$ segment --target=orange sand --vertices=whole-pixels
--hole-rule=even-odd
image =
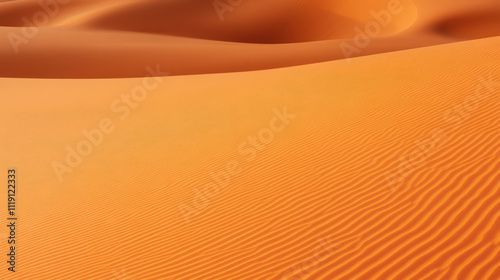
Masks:
[[[346,57],[340,46],[343,41],[353,44],[356,26],[363,31],[368,23],[376,20],[370,11],[379,12],[386,9],[395,1],[401,12],[392,15],[389,24],[381,29],[368,45],[351,56],[358,56],[500,35],[500,2],[496,0],[445,0],[438,4],[430,0],[423,0],[415,3],[409,0],[365,0],[363,5],[350,1],[314,0],[263,0],[253,1],[241,0],[242,4],[223,14],[222,22],[213,6],[213,0],[140,1],[136,0],[121,1],[73,0],[57,7],[60,11],[53,16],[48,15],[47,23],[27,43],[7,37],[10,32],[23,36],[24,16],[31,25],[39,18],[34,15],[41,10],[37,0],[23,0],[0,3],[0,60],[4,66],[0,68],[0,76],[7,77],[51,78],[98,78],[143,77],[144,65],[159,64],[172,75],[198,74],[257,70],[342,59]],[[12,39],[16,43],[17,55],[9,43]]]
[[[346,60],[338,44],[352,41],[354,27],[370,22],[370,9],[382,9],[386,1],[368,0],[355,4],[351,1],[245,1],[220,21],[210,1],[73,1],[62,7],[60,13],[15,55],[6,34],[20,31],[19,18],[37,11],[36,0],[0,2],[0,84],[1,94],[0,173],[15,166],[18,176],[18,260],[15,273],[9,272],[5,263],[0,272],[0,279],[357,279],[500,279],[500,140],[500,55],[499,2],[495,0],[464,1],[406,1],[405,11],[355,59]],[[105,119],[111,131],[59,181],[52,164],[65,162],[67,145],[74,150],[85,137],[81,131],[98,129]],[[120,98],[143,85],[148,65],[173,75],[147,79],[157,85],[126,116],[113,105],[125,106]],[[251,148],[250,139],[274,130],[272,140],[258,148]],[[278,116],[284,109],[293,116],[280,124]],[[212,174],[226,182],[214,189]],[[5,194],[0,199],[0,209],[7,209]],[[0,233],[5,239],[8,230],[3,226]],[[5,260],[6,241],[0,247]]]

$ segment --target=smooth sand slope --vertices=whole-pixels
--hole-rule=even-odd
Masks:
[[[142,79],[1,79],[2,98],[0,116],[2,122],[0,154],[2,169],[17,166],[20,192],[19,270],[14,277],[4,269],[0,270],[1,279],[362,279],[499,279],[500,275],[500,172],[500,103],[500,36],[469,41],[355,58],[350,64],[343,60],[262,71],[159,78],[160,86],[153,90],[126,117],[122,111],[115,112],[109,107],[143,83]],[[54,160],[64,164],[68,146],[74,149],[84,138],[82,130],[94,130],[105,117],[114,129],[59,182],[52,166]],[[284,107],[292,116],[283,122],[274,121]],[[265,143],[252,148],[248,141],[259,134]],[[220,173],[228,168],[240,172],[227,179]],[[215,191],[211,173],[219,178],[221,186]],[[182,215],[183,209],[196,209],[196,215]],[[5,209],[5,199],[0,199],[0,208]]]
[[[341,1],[325,0],[243,0],[222,14],[215,9],[212,0],[172,0],[168,1],[120,0],[86,0],[60,1],[64,3],[44,11],[36,0],[0,2],[0,76],[5,77],[49,78],[114,78],[143,76],[144,65],[158,63],[172,75],[215,73],[259,70],[327,61],[454,42],[500,35],[500,2],[496,0],[431,1],[389,0]],[[367,43],[357,41],[355,37],[360,34],[357,30],[368,32]],[[345,43],[356,47],[356,51],[346,51]],[[389,19],[379,13],[389,13]],[[40,13],[45,14],[46,22]]]

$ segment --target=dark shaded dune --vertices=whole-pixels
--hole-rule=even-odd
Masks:
[[[10,1],[8,2],[0,2],[0,26],[8,26],[17,27],[24,26],[23,17],[26,17],[26,15],[33,14],[40,9],[36,2],[26,1]]]
[[[140,77],[146,75],[145,67],[149,65],[159,65],[162,70],[174,75],[214,73],[257,70],[305,64],[343,57],[336,45],[331,45],[326,42],[311,43],[300,45],[252,45],[223,42],[217,42],[186,38],[182,38],[125,32],[66,31],[60,30],[44,29],[28,44],[20,46],[20,52],[16,55],[5,40],[1,43],[4,48],[0,48],[0,56],[4,67],[0,67],[0,76],[9,77],[56,78],[97,78]],[[5,38],[8,33],[0,30],[1,38]],[[43,55],[39,52],[43,48]]]
[[[33,21],[34,16],[44,11],[37,0],[27,0],[0,4],[0,15],[10,15],[0,20],[0,59],[4,63],[0,70],[0,77],[50,78],[113,78],[140,77],[145,75],[144,68],[149,65],[160,65],[161,69],[173,75],[185,75],[259,70],[299,65],[346,58],[345,52],[338,45],[344,40],[351,44],[356,34],[356,28],[363,28],[367,22],[374,21],[371,11],[379,11],[387,8],[387,0],[366,0],[360,5],[346,1],[318,0],[314,1],[296,0],[244,1],[222,14],[218,13],[212,0],[120,1],[74,0],[60,6],[57,13],[52,14],[48,23],[38,27],[36,31],[23,21],[25,17]],[[399,42],[394,38],[381,38],[407,29],[416,19],[415,5],[408,0],[401,0],[404,12],[392,17],[389,25],[378,33],[370,44],[351,56],[358,56],[435,44],[435,40],[427,44]],[[27,33],[34,34],[32,38],[25,39]]]
[[[216,9],[212,0],[187,0],[185,1],[162,1],[134,2],[96,15],[78,23],[78,25],[93,28],[153,33],[213,40],[252,43],[286,43],[343,38],[354,35],[352,29],[360,23],[357,21],[326,9],[322,1],[307,3],[300,1],[248,1],[224,11],[224,8]]]
[[[343,40],[322,41],[290,44],[249,44],[215,41],[141,33],[85,30],[68,30],[64,28],[49,28],[41,29],[37,36],[24,45],[19,46],[20,52],[15,54],[6,38],[12,28],[0,30],[0,59],[3,63],[0,69],[0,77],[57,78],[109,78],[142,77],[147,75],[146,66],[159,66],[163,71],[173,75],[184,75],[234,72],[260,70],[300,65],[342,59],[346,58],[339,45]],[[425,46],[441,43],[432,38],[425,41],[411,40],[401,40],[395,37],[375,38],[369,46],[356,56],[360,56]],[[351,39],[345,41],[354,45]]]
[[[367,0],[360,3],[354,3],[344,0],[317,0],[313,1],[297,0],[252,0],[244,1],[224,13],[222,19],[215,8],[212,0],[121,1],[113,0],[73,0],[61,6],[59,12],[51,18],[47,26],[40,27],[35,37],[19,45],[17,50],[9,40],[9,34],[23,35],[24,27],[23,17],[30,19],[41,10],[38,0],[25,0],[0,3],[0,43],[1,77],[52,78],[113,78],[140,77],[145,75],[144,68],[149,65],[158,65],[171,75],[185,75],[259,70],[300,65],[428,46],[499,35],[500,25],[500,4],[492,0],[480,0],[475,4],[465,1],[459,1],[452,8],[448,8],[449,1],[436,3],[426,0],[416,3],[406,0],[399,0],[404,12],[392,16],[389,24],[362,46],[354,39],[360,34],[355,30],[365,30],[369,23],[376,22],[372,13],[386,9],[391,0]],[[354,46],[357,50],[347,54],[341,44]]]
[[[500,9],[496,9],[482,12],[458,16],[444,20],[436,24],[435,31],[441,34],[458,39],[464,40],[477,39],[491,37],[500,35]]]

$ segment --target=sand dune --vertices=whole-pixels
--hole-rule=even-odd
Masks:
[[[2,79],[2,120],[9,120],[2,135],[1,156],[18,168],[22,180],[23,226],[18,279],[499,279],[499,235],[499,141],[500,37],[356,58],[351,65],[341,61],[246,73],[167,77],[123,122],[108,108],[111,101],[142,83],[141,79],[84,80]],[[103,117],[112,119],[117,128],[59,183],[51,165],[52,161],[64,162],[66,145],[75,146],[82,138],[81,130],[95,128]],[[283,107],[296,117],[251,159],[250,154],[239,154],[238,145],[268,126],[275,107],[281,111]],[[195,207],[196,193],[213,180],[209,174],[221,172],[231,159],[240,163],[241,173],[230,178],[230,183],[208,198],[204,207],[186,223],[179,206]],[[408,157],[412,167],[402,167]]]
[[[89,15],[80,25],[91,28],[144,32],[149,32],[186,37],[190,37],[222,41],[269,44],[301,42],[332,39],[341,39],[351,37],[353,28],[363,23],[335,9],[345,3],[329,1],[250,1],[238,5],[230,15],[221,11],[218,14],[212,1],[185,0],[187,1],[168,1],[134,2],[119,9],[115,9],[100,13],[96,16]],[[367,7],[373,8],[385,5],[386,1],[379,1],[366,2]],[[220,15],[227,19],[227,23],[221,22]]]
[[[16,274],[0,269],[0,279],[61,279],[168,280],[343,279],[480,280],[500,279],[500,102],[500,4],[498,0],[389,1],[275,0],[221,1],[232,6],[222,14],[215,9],[213,0],[71,0],[44,10],[37,0],[0,1],[0,154],[2,170],[17,168],[19,225]],[[358,50],[346,57],[346,45]],[[7,209],[7,200],[1,197],[0,208]],[[0,234],[4,239],[9,234],[4,226]],[[358,32],[373,33],[363,40]]]
[[[359,5],[344,1],[247,1],[223,13],[222,22],[212,1],[72,1],[57,7],[58,12],[48,16],[46,24],[37,28],[36,36],[23,36],[36,31],[23,26],[35,26],[37,9],[43,11],[36,0],[0,2],[0,47],[0,58],[5,66],[0,68],[0,77],[56,78],[115,78],[144,76],[144,66],[155,62],[172,75],[202,74],[259,70],[307,64],[420,47],[500,35],[497,17],[500,6],[499,2],[494,0],[447,2],[437,5],[428,1],[419,1],[417,5],[408,0],[402,0],[394,2],[399,12],[391,15],[391,19],[382,25],[369,35],[369,43],[360,48],[356,47],[356,37],[368,27],[378,23],[372,12],[378,13],[393,6],[391,1],[371,0]],[[357,52],[345,51],[345,43],[358,48]],[[27,21],[20,20],[26,15]]]

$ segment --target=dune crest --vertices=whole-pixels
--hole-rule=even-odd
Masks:
[[[140,77],[144,75],[144,67],[155,62],[172,75],[187,75],[260,70],[322,62],[481,38],[500,35],[497,17],[500,5],[497,0],[459,1],[447,1],[438,4],[427,0],[415,2],[408,0],[367,0],[362,2],[322,0],[309,1],[301,0],[286,1],[276,0],[232,1],[238,4],[231,6],[221,14],[215,7],[213,0],[127,1],[108,0],[104,1],[84,0],[65,1],[57,7],[41,8],[39,0],[0,2],[0,58],[3,62],[0,72],[1,77],[58,78],[113,78]],[[369,42],[353,51],[345,51],[344,44],[354,45],[360,40]],[[48,21],[40,26],[36,24],[42,11],[48,11]]]

